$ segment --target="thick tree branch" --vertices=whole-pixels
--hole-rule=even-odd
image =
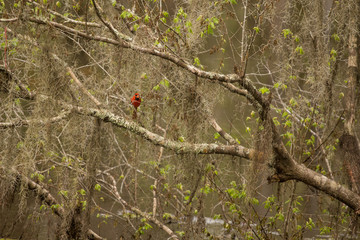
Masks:
[[[279,181],[298,180],[319,190],[324,192],[329,195],[342,202],[354,210],[356,214],[360,215],[360,196],[354,192],[343,186],[335,181],[330,179],[323,175],[312,170],[308,168],[302,164],[294,164],[292,168],[289,168],[281,173],[275,175],[269,178],[269,180],[274,182]]]
[[[163,146],[163,147],[174,151],[179,154],[191,153],[202,154],[224,154],[228,155],[237,156],[249,159],[251,154],[252,150],[239,145],[230,145],[208,144],[193,144],[173,141],[165,138],[146,129],[140,126],[136,122],[129,121],[122,117],[116,115],[106,110],[102,109],[101,110],[90,108],[86,108],[69,105],[65,105],[71,109],[78,114],[90,116],[98,118],[106,122],[109,122],[119,127],[124,128],[138,135],[156,145]]]

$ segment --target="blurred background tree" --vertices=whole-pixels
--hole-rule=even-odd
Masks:
[[[318,236],[357,237],[357,216],[360,212],[360,174],[357,118],[358,114],[358,73],[359,1],[307,0],[223,0],[219,1],[193,0],[139,0],[127,1],[105,0],[34,1],[0,0],[1,26],[0,111],[0,202],[1,208],[0,237],[31,239],[296,239]],[[132,119],[133,107],[130,100],[136,91],[141,94],[142,100],[136,119]]]

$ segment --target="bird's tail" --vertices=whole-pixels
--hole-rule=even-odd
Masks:
[[[132,118],[133,120],[137,119],[137,109],[134,109],[133,111]]]

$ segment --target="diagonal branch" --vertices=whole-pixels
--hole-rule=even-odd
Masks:
[[[101,107],[102,105],[102,103],[96,98],[91,94],[90,93],[84,86],[76,76],[70,67],[68,67],[66,68],[70,75],[74,81],[79,87],[83,93],[89,97],[96,105],[97,107]]]
[[[95,0],[92,0],[92,1],[96,14],[101,21],[110,31],[115,37],[116,39],[123,38],[116,28],[112,25],[112,23],[105,20],[104,19],[101,15],[99,8]],[[130,41],[132,40],[129,36],[128,38],[130,38],[126,40]]]
[[[325,176],[306,167],[304,164],[296,164],[285,172],[273,175],[268,179],[272,182],[285,181],[292,180],[296,180],[300,181],[317,189],[324,192],[329,195],[342,202],[354,210],[356,214],[360,215],[360,196],[342,185],[333,180],[332,180]]]
[[[237,141],[229,134],[223,130],[217,122],[209,108],[205,101],[203,97],[199,96],[205,111],[206,115],[207,118],[210,124],[214,129],[217,132],[228,142],[233,145],[237,145]]]

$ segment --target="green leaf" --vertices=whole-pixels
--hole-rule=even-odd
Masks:
[[[306,222],[306,227],[307,229],[312,230],[313,227],[315,227],[315,224],[312,220],[312,218],[308,218],[310,219]]]
[[[146,73],[142,73],[141,78],[142,79],[148,79],[148,77]]]
[[[17,143],[16,148],[19,149],[23,147],[24,146],[24,142],[21,141]]]
[[[340,40],[340,38],[338,34],[334,33],[332,36],[333,39],[337,42],[341,41]]]
[[[162,79],[160,82],[160,84],[167,88],[169,88],[169,81],[166,79]]]
[[[275,117],[274,116],[273,121],[275,125],[275,126],[279,126],[280,124],[280,123],[277,119],[277,117]]]
[[[263,87],[258,90],[263,94],[271,92],[270,91],[267,87]]]
[[[56,6],[60,8],[61,6],[61,5],[60,1],[57,1],[56,4]]]
[[[146,14],[144,18],[144,22],[147,23],[148,23],[150,18],[149,15]]]
[[[281,213],[277,213],[279,214],[275,214],[277,215],[277,219],[281,221],[285,221],[283,220],[285,219],[283,214]]]
[[[332,230],[332,228],[327,226],[323,226],[325,227],[320,228],[320,235],[329,234]]]
[[[63,196],[66,197],[68,196],[68,191],[62,190],[61,191],[60,190],[58,194]]]
[[[137,31],[139,27],[139,24],[134,24],[133,29],[134,27],[134,31]]]
[[[264,207],[265,209],[269,209],[274,203],[275,202],[275,198],[272,194],[272,196],[268,197],[264,203]]]
[[[217,132],[215,133],[214,134],[214,139],[218,139],[220,136],[221,135]]]
[[[292,122],[288,120],[284,123],[284,127],[286,128],[287,127],[291,127],[292,126]]]
[[[181,237],[185,236],[185,232],[183,231],[176,231],[177,234]]]
[[[191,21],[187,21],[185,25],[187,28],[190,28],[192,25]]]
[[[290,29],[284,29],[283,28],[282,33],[284,37],[285,38],[287,38],[290,34],[290,36],[293,35],[293,34]]]
[[[100,192],[101,190],[101,186],[98,184],[96,184],[94,188],[96,190]]]
[[[212,21],[214,24],[218,24],[219,22],[218,18],[214,17],[213,16]],[[214,28],[215,28],[215,27],[214,26]]]
[[[201,187],[200,191],[206,195],[210,193],[212,189],[211,189],[209,185],[206,184],[202,189]]]
[[[183,185],[180,183],[179,182],[176,186],[178,189],[182,191],[183,189]]]
[[[252,28],[257,32],[255,33],[259,33],[259,28],[257,27]]]
[[[219,214],[215,214],[213,218],[214,220],[219,219],[221,219],[221,215]]]
[[[259,205],[259,200],[256,198],[251,198],[251,203],[254,205]]]
[[[85,209],[87,205],[87,201],[80,201],[80,203],[81,203],[83,208],[82,209],[82,210],[86,210]]]
[[[302,55],[304,54],[304,52],[302,46],[298,46],[298,48],[297,46],[295,50],[298,54]]]
[[[87,192],[83,189],[80,189],[82,190],[79,190],[79,192],[83,197],[86,193]]]
[[[194,65],[200,66],[201,65],[200,61],[198,57],[197,57],[195,58],[194,59]]]

